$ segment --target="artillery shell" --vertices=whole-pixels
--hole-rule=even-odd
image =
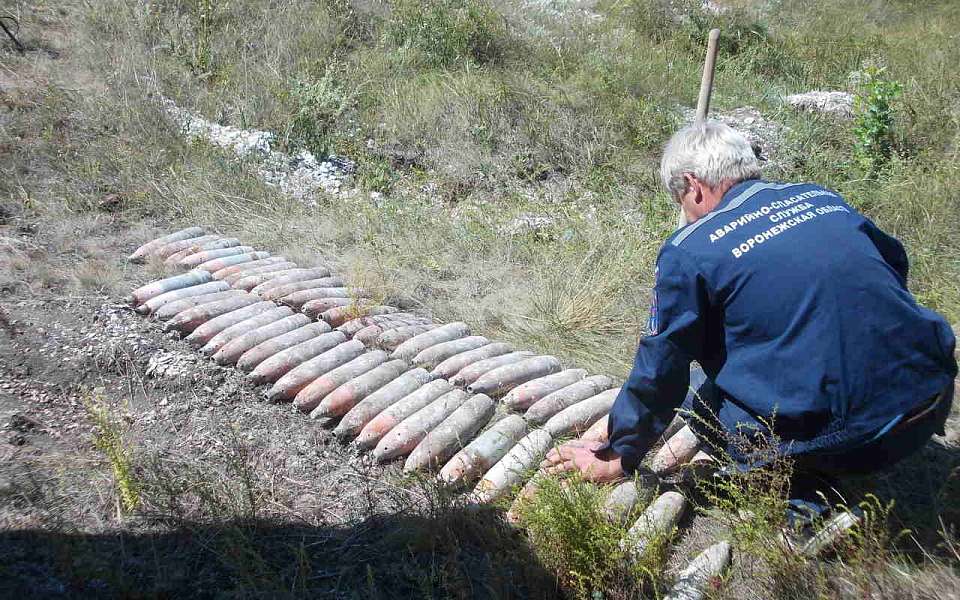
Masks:
[[[381,463],[410,453],[428,433],[467,401],[470,396],[462,390],[455,389],[448,392],[408,417],[394,427],[379,441],[372,454],[376,460]]]
[[[701,443],[689,426],[684,426],[665,443],[654,455],[650,462],[650,469],[659,474],[664,474],[672,472],[684,464],[688,463],[699,451]]]
[[[535,429],[523,438],[506,453],[503,458],[484,474],[483,478],[477,484],[472,494],[474,502],[481,504],[486,504],[494,501],[507,494],[515,487],[521,484],[533,474],[539,462],[549,449],[553,442],[552,437],[545,429]]]
[[[595,422],[580,436],[580,440],[584,442],[608,442],[609,417],[609,413]]]
[[[504,343],[494,342],[479,347],[474,349],[453,355],[439,363],[431,372],[434,377],[450,378],[466,367],[479,361],[507,354],[513,351],[513,347],[509,344]]]
[[[274,355],[330,331],[329,325],[321,322],[313,322],[308,325],[296,329],[261,343],[243,354],[237,362],[236,366],[244,372],[250,372],[257,366]]]
[[[309,318],[301,314],[287,316],[260,326],[229,341],[213,355],[214,361],[221,365],[235,364],[244,353],[263,342],[311,323]]]
[[[486,337],[480,336],[470,336],[462,338],[440,343],[429,347],[423,350],[414,357],[412,362],[416,365],[428,368],[432,368],[447,359],[458,354],[476,349],[489,344],[490,342]]]
[[[663,600],[701,600],[708,597],[713,591],[715,581],[721,577],[730,564],[732,556],[731,545],[726,541],[721,541],[709,547],[692,560],[688,566],[680,573],[671,591],[665,596]],[[847,516],[852,513],[843,513]]]
[[[574,383],[586,377],[587,371],[583,369],[568,369],[560,372],[535,379],[522,384],[513,389],[503,398],[503,402],[509,409],[519,411],[528,409],[534,403],[551,393]]]
[[[348,296],[343,297],[321,297],[309,300],[303,303],[300,308],[303,313],[313,318],[318,318],[321,313],[334,307],[339,306],[347,306],[356,301]]]
[[[326,396],[343,384],[370,371],[388,360],[385,352],[375,350],[361,355],[346,363],[316,378],[301,390],[294,398],[294,404],[300,411],[309,413],[315,409]]]
[[[356,445],[362,449],[372,448],[390,431],[399,423],[440,397],[454,389],[446,380],[436,380],[427,383],[391,405],[378,415],[372,419],[363,427],[355,441]]]
[[[603,510],[607,518],[613,523],[624,523],[641,501],[645,501],[653,494],[657,487],[657,481],[649,482],[638,477],[621,483],[613,488],[604,503]]]
[[[149,256],[164,261],[170,256],[179,252],[184,249],[203,245],[209,242],[220,239],[221,236],[209,234],[193,238],[182,240],[163,245],[152,252]]]
[[[196,268],[208,271],[212,273],[231,266],[257,261],[270,257],[270,253],[265,251],[256,251],[246,253],[236,254],[215,259],[201,263]]]
[[[207,283],[211,281],[209,274],[202,271],[192,271],[184,274],[166,278],[149,283],[134,290],[128,298],[128,302],[132,305],[136,306],[162,294],[172,291]]]
[[[304,388],[319,377],[340,366],[349,362],[360,355],[364,349],[362,345],[351,341],[341,342],[335,346],[329,347],[330,336],[334,336],[338,332],[332,332],[306,343],[321,348],[328,346],[326,350],[318,352],[294,365],[288,368],[286,374],[278,378],[274,384],[267,392],[267,397],[272,401],[291,400]],[[273,367],[267,364],[277,360],[278,355],[263,363],[254,370],[251,376],[256,376],[262,367]],[[304,353],[291,352],[291,358],[300,359]],[[305,350],[312,351],[312,347],[306,345]],[[296,351],[299,346],[289,350]]]
[[[375,314],[364,314],[365,309],[370,307],[362,304],[350,307],[355,308],[355,313],[363,315],[347,320],[334,328],[342,332],[351,337],[367,326],[378,326],[385,329],[416,324],[420,324],[420,318],[406,313],[399,312]],[[330,318],[336,318],[334,315]]]
[[[199,252],[186,256],[177,263],[178,268],[186,269],[195,268],[199,265],[218,258],[254,252],[255,248],[248,246],[235,246],[233,247]]]
[[[144,262],[145,257],[149,255],[154,251],[164,245],[174,242],[199,237],[204,234],[204,230],[199,227],[191,227],[157,238],[146,243],[137,248],[126,260],[136,263]]]
[[[646,508],[638,519],[631,527],[622,543],[637,557],[642,557],[653,538],[669,535],[676,526],[682,516],[687,504],[685,497],[680,493],[673,491],[668,491],[658,497]]]
[[[191,245],[167,257],[164,262],[165,266],[172,268],[176,267],[179,261],[189,255],[202,251],[226,248],[242,245],[238,238],[218,238],[204,243]]]
[[[254,385],[270,382],[276,382],[296,368],[345,342],[347,338],[338,332],[329,332],[311,338],[284,349],[260,362],[251,372],[247,379]],[[352,348],[357,356],[359,352],[354,345],[339,352],[350,354]],[[301,387],[313,379],[307,378],[302,381]],[[342,358],[343,363],[350,358]],[[296,395],[294,390],[289,397]]]
[[[189,343],[195,347],[203,346],[219,333],[232,326],[252,317],[277,308],[273,303],[261,302],[248,302],[242,306],[216,313],[208,309],[213,304],[190,309],[198,313],[194,320],[189,324],[193,324],[192,331],[185,339]],[[229,303],[233,299],[229,299],[221,303]],[[186,326],[180,326],[181,330],[187,330]],[[180,318],[179,314],[174,321]]]
[[[247,294],[239,290],[225,290],[223,291],[203,294],[172,301],[158,308],[151,316],[159,320],[164,321],[174,318],[178,314],[190,308],[213,302],[235,297],[247,296]]]
[[[339,417],[344,415],[369,395],[391,382],[409,369],[409,365],[404,361],[387,361],[364,373],[343,383],[323,398],[310,415],[311,418]]]
[[[433,470],[442,465],[453,455],[465,446],[487,423],[492,418],[497,404],[486,395],[474,395],[467,400],[424,437],[408,456],[404,466],[404,472],[410,472],[424,469]]]
[[[300,267],[294,263],[290,262],[285,262],[275,266],[262,267],[253,272],[236,274],[228,277],[228,280],[234,288],[249,291],[261,284],[265,282],[283,275],[300,269]]]
[[[576,403],[591,397],[615,385],[615,381],[611,378],[604,375],[598,375],[585,378],[559,390],[551,393],[533,404],[523,416],[530,424],[544,424],[548,419],[562,410]]]
[[[358,298],[356,297],[350,298],[350,290],[345,287],[312,287],[312,288],[301,290],[275,299],[281,303],[301,310],[306,304],[318,299],[324,299],[339,296],[337,299],[344,302],[336,305],[341,306],[350,304]],[[315,318],[319,316],[320,312],[315,312],[309,316]],[[329,306],[323,309],[325,310],[333,307]]]
[[[425,325],[406,325],[397,327],[393,329],[385,330],[376,340],[375,345],[387,351],[393,351],[402,343],[422,333],[429,331],[438,327],[438,325]]]
[[[457,372],[450,380],[454,385],[462,386],[466,386],[474,382],[480,377],[486,373],[500,367],[524,361],[533,357],[535,353],[527,351],[515,351],[474,362]]]
[[[555,438],[570,433],[580,434],[585,431],[594,423],[609,412],[619,392],[618,387],[603,392],[566,408],[549,419],[544,426]]]
[[[490,427],[451,458],[442,468],[438,476],[443,483],[450,486],[471,485],[501,459],[527,432],[526,422],[519,415],[508,415]]]
[[[352,338],[363,343],[368,347],[372,346],[376,341],[379,336],[384,330],[380,325],[368,325],[352,336]]]
[[[149,314],[155,312],[161,307],[172,302],[186,298],[230,290],[229,285],[224,282],[218,281],[209,282],[169,291],[153,297],[142,304],[135,309],[139,314]]]
[[[225,328],[214,336],[201,348],[201,352],[208,356],[212,356],[228,343],[250,331],[285,318],[293,314],[292,310],[287,307],[274,307],[273,309],[265,310]]]
[[[395,313],[377,314],[371,314],[367,316],[370,324],[385,325],[424,325],[433,324],[433,320],[428,317],[414,313],[408,312],[393,312]]]
[[[322,288],[329,288],[344,287],[344,282],[342,278],[337,276],[326,276],[272,286],[264,288],[259,292],[264,299],[276,300],[295,293],[306,290]]]
[[[499,396],[519,385],[544,376],[561,371],[561,365],[559,360],[551,356],[538,356],[513,364],[503,365],[484,374],[466,387],[472,393],[484,393],[490,395]]]
[[[346,439],[356,436],[367,423],[387,408],[432,380],[430,376],[424,369],[413,369],[404,373],[365,397],[344,415],[334,430],[335,435],[342,439]]]
[[[334,307],[320,314],[320,318],[334,327],[342,326],[346,321],[354,317],[356,313],[353,306],[344,306],[342,307]],[[368,306],[363,305],[358,309],[365,315],[382,315],[399,312],[399,308],[383,305],[378,305]]]
[[[471,333],[466,323],[458,322],[447,324],[417,335],[401,344],[393,351],[392,358],[397,358],[409,361],[426,348],[444,342],[465,337]]]
[[[191,332],[205,322],[223,315],[243,308],[259,302],[259,299],[248,294],[243,294],[221,300],[201,304],[180,312],[164,325],[164,331],[177,330]],[[230,292],[218,292],[225,294]]]
[[[223,280],[232,275],[238,275],[241,273],[251,273],[255,270],[261,267],[266,267],[280,263],[286,262],[287,258],[280,256],[269,256],[261,259],[234,265],[225,267],[220,270],[212,272],[212,275],[215,280]]]
[[[329,277],[330,273],[329,269],[325,267],[313,267],[309,268],[302,268],[292,269],[288,272],[265,281],[251,290],[251,292],[260,295],[270,289],[288,284]]]

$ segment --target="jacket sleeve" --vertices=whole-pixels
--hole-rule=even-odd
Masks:
[[[682,404],[688,390],[690,362],[700,355],[703,343],[708,302],[705,283],[681,250],[668,244],[658,259],[653,308],[651,312],[651,335],[642,339],[637,350],[634,365],[611,410],[609,421],[609,447],[620,456],[624,471],[632,473],[644,455],[665,429],[673,415],[674,410]]]
[[[902,279],[902,284],[906,287],[909,268],[907,254],[902,244],[895,238],[885,233],[870,220],[864,217],[864,223],[861,228],[871,240],[880,253],[886,263],[898,273]]]

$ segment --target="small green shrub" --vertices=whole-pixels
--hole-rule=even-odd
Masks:
[[[392,17],[386,28],[386,36],[388,41],[402,50],[414,51],[428,66],[443,67],[470,62],[478,64],[497,63],[503,58],[507,33],[505,21],[496,11],[482,0],[430,0],[424,1],[400,0],[394,4]]]
[[[111,412],[99,390],[95,390],[84,399],[86,411],[95,428],[94,445],[107,458],[113,474],[122,509],[128,512],[135,510],[140,505],[140,483],[134,474],[130,449],[124,444],[122,423]]]
[[[322,77],[312,82],[297,80],[289,91],[283,94],[293,105],[293,114],[286,127],[284,138],[287,148],[306,148],[319,159],[328,156],[333,150],[337,141],[337,133],[340,121],[351,104],[351,97],[341,84],[332,68],[328,67]]]
[[[868,174],[873,175],[890,160],[894,147],[894,110],[892,104],[901,94],[903,87],[899,82],[887,78],[885,69],[873,66],[866,68],[862,73],[861,89],[855,98],[856,119],[854,133],[856,137],[855,154],[860,165]]]

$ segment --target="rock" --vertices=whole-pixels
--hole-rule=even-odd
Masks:
[[[822,113],[839,117],[845,119],[849,119],[853,117],[854,96],[848,92],[838,91],[826,91],[817,90],[786,96],[783,100],[792,107],[800,111]]]

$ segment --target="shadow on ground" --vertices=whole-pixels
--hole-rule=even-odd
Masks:
[[[352,598],[554,598],[559,594],[556,582],[531,553],[526,543],[493,512],[469,513],[458,509],[435,519],[404,515],[371,518],[352,527],[318,527],[263,521],[229,521],[214,525],[183,523],[162,532],[88,534],[46,530],[0,531],[0,598],[108,597],[113,598],[311,597]]]

